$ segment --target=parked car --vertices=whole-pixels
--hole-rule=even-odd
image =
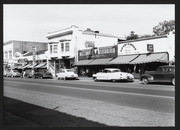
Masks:
[[[11,70],[7,70],[6,73],[6,77],[20,77],[21,75],[18,70],[17,70],[9,69]]]
[[[3,76],[6,77],[6,73],[7,73],[4,69],[3,71]]]
[[[104,72],[99,72],[95,74],[93,74],[93,77],[94,81],[103,80],[109,80],[114,82],[119,80],[134,81],[134,76],[132,74],[124,72],[121,72],[121,70],[116,68],[107,68],[102,71]]]
[[[56,78],[59,79],[65,79],[63,80],[68,79],[78,79],[78,75],[76,73],[75,74],[73,69],[72,69],[62,69],[59,71],[60,72],[56,74]]]
[[[33,73],[32,70],[26,70],[24,73],[24,77],[31,78],[33,77]]]
[[[141,80],[143,84],[148,84],[150,82],[171,82],[174,86],[175,84],[175,65],[164,65],[166,66],[162,66],[158,67],[156,71],[145,71],[145,73],[141,75],[140,76],[140,80]]]
[[[32,77],[35,78],[42,78],[40,79],[47,78],[53,78],[52,74],[46,69],[42,69],[44,70],[39,70],[35,71]]]

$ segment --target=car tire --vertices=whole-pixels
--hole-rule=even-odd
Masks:
[[[149,82],[150,81],[146,78],[142,78],[142,83],[144,84],[148,84]]]
[[[175,85],[175,78],[172,79],[172,84]]]
[[[94,80],[96,83],[98,81],[97,77],[95,77]]]

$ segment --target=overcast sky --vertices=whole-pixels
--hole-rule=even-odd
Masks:
[[[23,5],[23,4],[18,5],[16,4],[11,5],[9,4],[4,4],[3,9],[3,22],[4,42],[11,40],[41,41],[47,42],[46,36],[48,32],[51,32],[63,29],[72,26],[70,25],[75,25],[83,29],[90,28],[94,30],[100,31],[102,33],[111,34],[120,37],[124,37],[130,34],[131,31],[135,31],[135,33],[139,35],[148,34],[152,34],[152,28],[165,20],[175,20],[175,6],[172,4],[143,4],[139,5],[135,4],[136,5],[120,4],[111,4],[101,5],[94,4],[82,5],[74,4],[76,5],[57,4],[53,5],[53,4],[48,5],[38,4],[32,4],[34,5],[27,4]]]

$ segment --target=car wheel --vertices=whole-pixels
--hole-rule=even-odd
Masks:
[[[149,82],[150,81],[146,78],[142,78],[142,83],[144,84],[148,84]]]
[[[175,85],[175,78],[172,79],[172,84]]]
[[[94,80],[96,83],[98,81],[97,77],[95,77]]]

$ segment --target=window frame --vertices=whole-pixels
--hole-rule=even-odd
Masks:
[[[64,52],[64,43],[61,43],[61,52]]]
[[[58,46],[59,45],[54,45],[54,49],[53,50],[54,53],[58,53]],[[56,46],[56,49],[55,47]]]
[[[52,55],[53,51],[53,45],[51,43],[50,48],[50,52]]]
[[[65,45],[65,49],[66,53],[68,51],[70,51],[70,46],[69,42],[66,42]],[[67,45],[68,45],[68,46],[67,47]],[[67,51],[67,49],[68,49],[68,50]]]

